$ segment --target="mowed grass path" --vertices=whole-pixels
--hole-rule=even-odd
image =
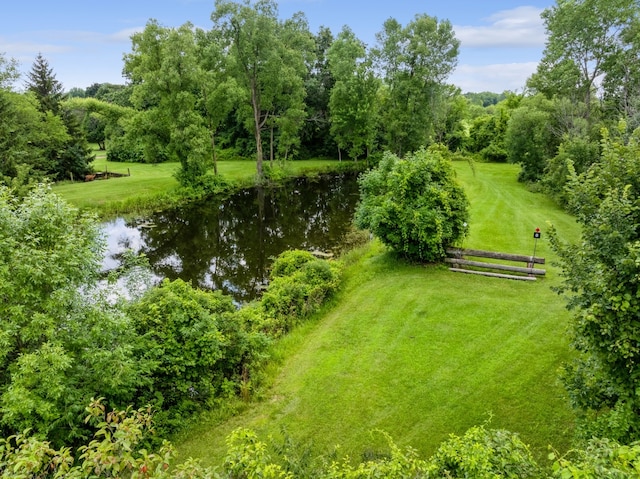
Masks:
[[[278,345],[278,353],[283,359],[263,400],[249,405],[244,412],[223,422],[202,422],[176,442],[182,457],[199,457],[209,464],[217,464],[225,452],[224,438],[237,427],[253,428],[266,441],[269,435],[280,437],[283,430],[298,443],[311,446],[315,454],[329,453],[339,444],[338,454],[358,458],[367,453],[385,451],[385,439],[373,430],[386,430],[398,444],[414,446],[426,458],[451,433],[462,434],[469,427],[489,421],[489,426],[518,432],[540,460],[545,457],[550,444],[560,450],[567,449],[572,431],[572,416],[557,378],[559,365],[570,357],[566,328],[569,317],[562,300],[549,288],[559,280],[545,232],[547,221],[556,225],[561,235],[573,241],[579,234],[574,221],[541,195],[532,193],[516,182],[518,169],[515,165],[477,164],[475,176],[466,162],[454,165],[471,201],[471,233],[464,246],[528,254],[533,250],[533,230],[539,226],[544,232],[535,255],[547,257],[547,278],[532,283],[452,273],[442,266],[410,265],[397,260],[375,241],[348,269],[343,289],[335,303],[316,320],[297,329]]]

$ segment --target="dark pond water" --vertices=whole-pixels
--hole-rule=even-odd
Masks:
[[[339,246],[349,228],[359,196],[355,174],[326,175],[314,179],[300,178],[274,188],[256,188],[246,189],[222,199],[217,199],[151,215],[143,220],[127,222],[120,218],[105,225],[109,250],[104,264],[106,269],[116,268],[123,250],[130,248],[147,256],[155,275],[172,279],[181,278],[201,287],[220,290],[233,296],[238,303],[254,299],[266,282],[273,258],[287,249],[297,249],[330,251]]]

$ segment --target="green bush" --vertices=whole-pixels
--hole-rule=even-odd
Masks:
[[[278,335],[286,333],[300,320],[318,310],[323,303],[338,287],[341,270],[339,263],[317,259],[305,251],[294,250],[282,253],[274,263],[271,274],[271,281],[260,302],[263,317],[266,321],[264,325],[270,334]]]
[[[468,210],[468,201],[462,188],[458,185],[446,148],[435,146],[428,149],[422,149],[401,159],[387,151],[379,166],[362,175],[360,179],[361,201],[355,213],[356,226],[369,230],[385,244],[397,252],[411,259],[432,262],[441,260],[446,255],[446,248],[463,239],[467,232]]]
[[[144,153],[141,146],[132,146],[126,145],[122,140],[114,140],[109,143],[109,146],[107,152],[107,160],[114,162],[133,162],[144,163]]]
[[[150,386],[140,390],[140,403],[149,402],[159,407],[157,420],[172,429],[173,423],[177,426],[194,412],[211,402],[223,390],[228,394],[231,382],[239,392],[249,379],[249,372],[254,362],[266,349],[267,339],[262,333],[250,331],[244,327],[246,323],[235,316],[236,310],[231,298],[220,293],[198,290],[181,280],[171,281],[165,280],[161,285],[150,290],[140,299],[129,306],[129,314],[136,330],[140,336],[138,354],[141,359],[150,364]]]
[[[541,471],[528,448],[515,434],[505,430],[491,430],[481,426],[470,428],[461,438],[452,434],[448,441],[442,443],[430,461],[428,477],[438,478],[442,477],[451,478],[511,478],[516,479],[537,478],[542,476]]]
[[[273,280],[276,278],[286,276],[290,276],[301,269],[304,264],[317,260],[310,252],[301,250],[289,250],[280,254],[271,267],[270,275],[270,279]]]

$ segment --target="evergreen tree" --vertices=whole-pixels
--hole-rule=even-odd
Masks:
[[[55,114],[59,114],[60,104],[63,98],[63,86],[56,78],[52,68],[50,68],[47,60],[39,53],[35,60],[31,70],[27,75],[28,79],[26,83],[27,90],[34,92],[39,102],[43,112],[50,111]]]
[[[80,128],[78,121],[71,112],[63,110],[61,103],[64,98],[62,83],[57,80],[52,68],[42,54],[38,54],[31,70],[27,75],[28,79],[26,83],[27,90],[33,92],[38,101],[41,111],[45,113],[49,112],[61,119],[67,131],[69,138],[59,149],[52,150],[49,156],[51,160],[51,167],[44,172],[56,180],[68,179],[70,177],[80,178],[91,171],[89,164],[93,159],[84,134]]]

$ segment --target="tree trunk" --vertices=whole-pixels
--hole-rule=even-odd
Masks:
[[[261,137],[261,131],[262,125],[260,121],[260,107],[258,99],[257,87],[254,81],[252,81],[251,92],[251,98],[254,116],[254,124],[255,132],[254,132],[256,144],[256,161],[258,182],[263,180],[263,169],[262,165],[263,159],[263,153]]]
[[[342,160],[341,151],[340,147],[338,147],[339,159],[340,163]]]
[[[212,154],[214,173],[215,177],[216,176],[218,175],[217,162],[217,155],[215,145],[215,134],[212,130],[211,134]]]
[[[270,128],[270,167],[273,167],[274,153],[274,128],[273,123]]]

